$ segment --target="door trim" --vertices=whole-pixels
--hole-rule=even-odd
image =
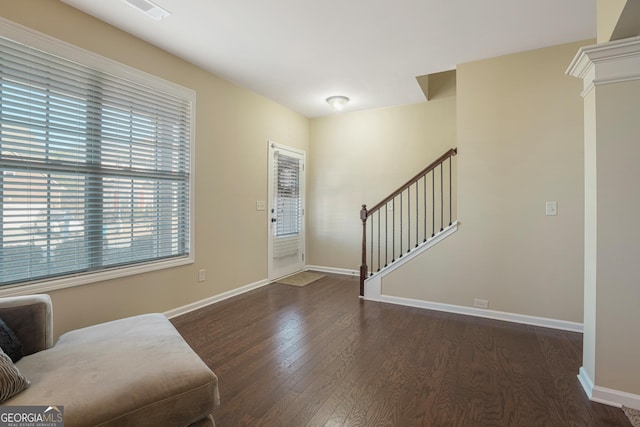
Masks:
[[[306,193],[306,151],[277,143],[271,140],[267,140],[267,158],[268,178],[267,182],[268,188],[267,216],[266,221],[267,232],[268,260],[268,279],[271,281],[285,276],[274,277],[273,261],[272,228],[271,222],[274,196],[273,191],[274,185],[273,178],[274,180],[272,164],[273,151],[278,150],[291,153],[302,157],[303,166],[302,175],[302,184],[301,188],[302,194],[302,211],[301,232],[302,238],[303,258],[301,262],[301,267],[299,271],[303,271],[306,263]]]

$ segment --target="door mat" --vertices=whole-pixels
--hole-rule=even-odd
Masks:
[[[622,408],[624,412],[633,426],[636,427],[640,427],[640,410],[638,410],[630,408],[623,406]]]
[[[306,271],[303,271],[290,276],[279,279],[275,281],[275,283],[296,286],[304,286],[309,284],[326,276],[325,275]]]

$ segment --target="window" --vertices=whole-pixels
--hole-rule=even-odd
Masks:
[[[82,276],[84,282],[100,280],[117,270],[119,276],[133,272],[132,266],[152,269],[190,262],[190,217],[192,122],[194,97],[193,92],[45,37],[30,33],[26,36],[38,47],[0,35],[0,286]]]
[[[296,235],[300,233],[302,224],[302,200],[300,192],[300,172],[301,164],[300,160],[294,157],[290,157],[277,152],[275,165],[276,203],[275,209],[276,227],[275,232],[277,237]]]
[[[269,240],[270,248],[270,277],[280,277],[289,273],[292,268],[297,269],[303,261],[304,245],[303,215],[304,205],[304,153],[296,150],[270,142],[269,147],[271,172],[269,178],[272,215]]]

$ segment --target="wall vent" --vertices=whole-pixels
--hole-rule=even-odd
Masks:
[[[172,14],[163,8],[148,0],[122,0],[126,3],[144,13],[148,16],[155,20],[160,20]]]

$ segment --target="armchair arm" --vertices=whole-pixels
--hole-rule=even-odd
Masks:
[[[50,348],[53,344],[53,328],[52,303],[49,295],[41,294],[37,295],[20,296],[0,298],[0,317],[15,334],[23,345],[23,354],[27,355]]]

